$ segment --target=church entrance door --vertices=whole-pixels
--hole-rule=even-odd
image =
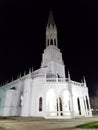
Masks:
[[[59,96],[59,98],[57,98],[57,116],[63,116],[63,112],[61,111],[63,111],[62,104],[62,100]]]

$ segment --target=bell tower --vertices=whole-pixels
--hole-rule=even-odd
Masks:
[[[54,20],[52,12],[50,10],[49,15],[48,22],[46,28],[46,47],[42,56],[42,61],[41,66],[42,68],[46,68],[46,72],[47,74],[45,75],[54,75],[54,77],[57,77],[59,74],[59,77],[63,77],[64,79],[65,75],[65,68],[64,63],[62,57],[62,53],[61,53],[59,48],[58,47],[57,32],[57,28],[55,23]]]
[[[50,11],[47,25],[46,30],[46,48],[51,45],[53,45],[57,47],[58,47],[57,34],[57,30],[54,20],[53,16],[52,11]]]

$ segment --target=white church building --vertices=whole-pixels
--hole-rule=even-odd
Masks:
[[[28,74],[21,76],[17,79],[6,84],[1,86],[0,89],[0,116],[12,116],[33,117],[42,117],[52,119],[64,119],[68,118],[87,117],[91,117],[92,115],[89,98],[88,90],[85,79],[82,83],[71,80],[70,75],[68,72],[68,77],[65,76],[65,66],[62,57],[62,52],[61,54],[59,47],[58,49],[57,29],[51,11],[50,12],[49,17],[46,29],[46,47],[42,55],[42,60],[40,68],[37,70],[30,70]]]

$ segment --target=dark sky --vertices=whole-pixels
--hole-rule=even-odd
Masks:
[[[63,55],[66,71],[69,70],[71,75],[72,80],[81,81],[84,74],[87,81],[87,84],[90,92],[90,96],[94,95],[95,91],[98,87],[98,2],[93,0],[84,0],[78,1],[72,0],[68,1],[64,0],[44,0],[46,1],[41,0],[37,1],[31,0],[1,0],[0,3],[0,83],[7,81],[7,80],[11,81],[12,75],[15,80],[17,76],[20,72],[23,75],[25,69],[28,73],[29,68],[33,66],[34,70],[40,67],[42,54],[45,47],[45,30],[48,18],[49,10],[51,9],[57,26],[58,32],[59,47]]]

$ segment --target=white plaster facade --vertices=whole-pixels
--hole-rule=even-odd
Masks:
[[[57,31],[57,29],[53,19],[52,13],[50,11],[50,13],[46,30],[46,49],[45,49],[43,54],[42,55],[42,61],[40,69],[33,71],[29,71],[28,75],[21,76],[17,79],[0,87],[0,116],[21,116],[25,117],[34,116],[48,118],[61,118],[59,119],[82,117],[91,117],[92,115],[89,99],[88,90],[85,80],[81,83],[73,81],[70,79],[70,75],[68,73],[68,77],[66,79],[65,72],[65,66],[62,58],[62,54],[58,48]]]

